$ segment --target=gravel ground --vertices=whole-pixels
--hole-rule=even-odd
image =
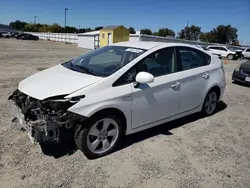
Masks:
[[[21,187],[53,188],[58,187],[88,187],[92,188],[99,187],[165,187],[210,187],[214,188],[227,187],[240,187],[245,188],[250,187],[250,156],[249,152],[250,146],[250,88],[231,83],[231,76],[233,69],[241,61],[229,61],[225,66],[227,78],[227,86],[224,97],[216,114],[207,118],[200,118],[195,114],[182,119],[145,131],[126,137],[119,150],[105,157],[95,160],[89,160],[78,150],[68,154],[58,152],[56,157],[43,154],[39,145],[32,145],[25,133],[11,127],[12,114],[7,99],[22,79],[38,71],[74,57],[87,51],[78,48],[74,45],[54,43],[45,41],[23,41],[8,39],[0,39],[0,148],[0,188]]]

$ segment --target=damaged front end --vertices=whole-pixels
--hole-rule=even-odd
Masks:
[[[23,93],[18,90],[16,90],[9,98],[12,102],[14,109],[16,113],[17,117],[13,119],[13,123],[18,126],[27,131],[30,138],[32,142],[47,143],[59,143],[61,138],[61,133],[67,130],[72,130],[78,121],[85,121],[85,117],[79,115],[66,110],[68,109],[79,101],[83,96],[69,99],[65,99],[64,96],[57,96],[42,100],[38,100],[31,97]]]

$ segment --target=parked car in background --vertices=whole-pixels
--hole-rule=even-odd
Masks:
[[[17,32],[13,32],[12,34],[11,32],[11,37],[15,37],[19,34],[21,33]]]
[[[2,37],[6,38],[10,38],[11,36],[12,35],[8,32],[1,32]]]
[[[77,146],[88,158],[97,158],[112,152],[121,140],[123,135],[127,135],[198,112],[202,112],[206,116],[210,116],[216,111],[217,103],[222,98],[226,85],[225,74],[221,60],[207,52],[191,45],[176,43],[142,42],[121,42],[96,49],[66,62],[39,72],[26,78],[19,83],[18,87],[9,98],[13,103],[17,118],[12,121],[18,121],[20,126],[27,131],[32,141],[38,142],[44,146],[59,142],[68,136],[74,138]]]
[[[29,35],[25,35],[22,37],[20,37],[24,40],[39,40],[39,37],[31,34],[27,34]]]
[[[245,48],[242,52],[243,59],[244,58],[250,58],[250,48]]]
[[[206,48],[209,49],[213,54],[217,54],[222,56],[221,57],[225,58],[225,57],[229,59],[230,60],[237,59],[241,57],[241,52],[233,49],[229,47],[216,45],[210,45]]]
[[[204,50],[209,53],[215,55],[219,58],[221,59],[221,54],[218,54],[214,53],[208,49],[207,48],[206,46],[198,45],[196,45],[197,47],[203,50]]]
[[[232,80],[236,81],[234,82],[239,82],[243,83],[250,84],[250,61],[246,61],[248,62],[245,62],[241,64],[236,68],[235,69],[232,76]]]
[[[15,37],[17,39],[21,39],[22,36],[27,35],[29,34],[23,33],[19,33],[21,34],[16,34]]]
[[[29,40],[39,40],[39,37],[31,34],[26,33],[23,33],[16,35],[16,39]]]

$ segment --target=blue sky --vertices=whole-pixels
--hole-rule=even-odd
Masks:
[[[33,22],[35,16],[37,16],[37,22],[50,24],[57,23],[64,25],[64,8],[68,8],[67,15],[67,25],[78,27],[90,27],[123,24],[121,25],[128,27],[132,26],[137,30],[144,28],[149,28],[156,32],[161,27],[167,27],[172,29],[177,33],[185,26],[188,20],[190,25],[192,24],[200,26],[204,32],[210,31],[213,28],[220,24],[230,24],[238,29],[239,41],[250,45],[250,0],[171,0],[85,0],[2,0],[0,6],[0,23],[9,24],[10,21],[14,21],[17,19],[29,22]]]

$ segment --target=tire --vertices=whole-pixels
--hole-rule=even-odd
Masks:
[[[101,157],[113,152],[119,143],[123,135],[124,126],[120,118],[116,114],[116,113],[107,112],[103,112],[98,114],[93,117],[86,123],[88,125],[77,125],[75,130],[74,137],[76,145],[84,154],[88,159],[93,159]],[[107,129],[103,128],[104,123],[106,125]],[[112,133],[113,134],[109,136],[107,135]],[[92,149],[90,148],[93,147]]]
[[[232,54],[228,54],[227,58],[230,60],[233,60],[234,59],[234,55]]]
[[[214,89],[213,89],[209,91],[206,96],[203,104],[202,111],[201,111],[204,116],[207,117],[205,116],[210,116],[214,114],[216,110],[219,98],[218,92]],[[212,101],[211,102],[211,98],[209,97],[214,97]],[[208,105],[209,104],[212,106],[208,107]],[[210,110],[207,108],[211,108],[211,110]]]

